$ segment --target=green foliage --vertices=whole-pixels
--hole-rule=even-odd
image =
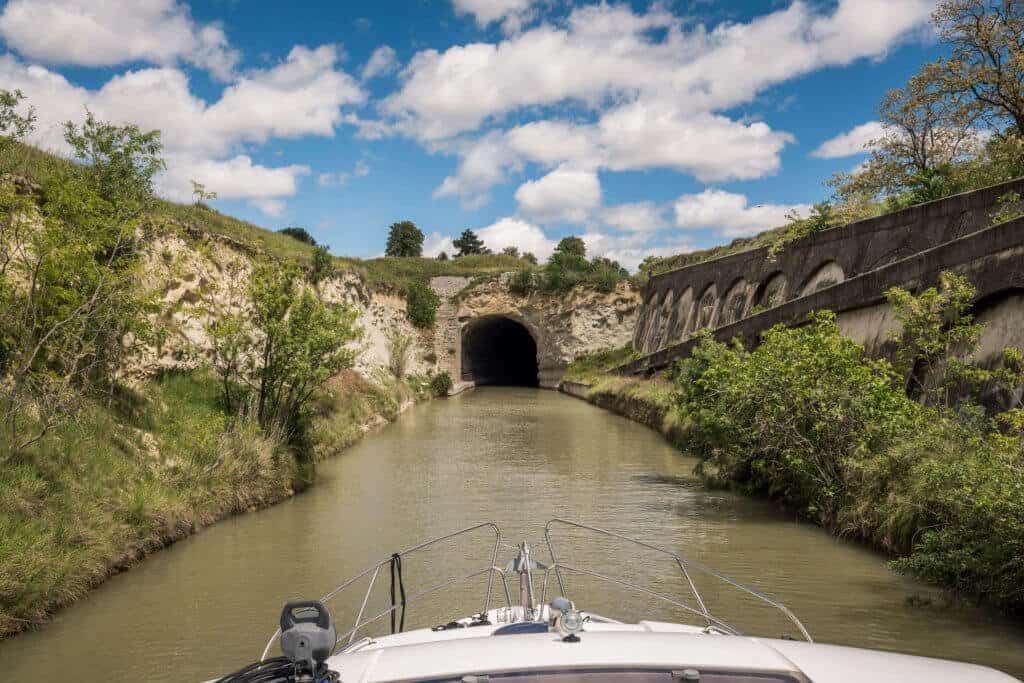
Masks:
[[[134,126],[119,127],[96,121],[90,114],[81,130],[69,123],[65,128],[66,140],[89,165],[66,167],[46,181],[46,201],[41,208],[30,198],[18,194],[11,183],[0,184],[0,362],[10,378],[0,393],[0,422],[12,453],[25,448],[78,410],[81,393],[108,390],[130,346],[151,332],[145,314],[153,309],[153,297],[139,291],[137,222],[152,204],[152,175],[161,168],[159,135],[155,132],[142,133]],[[26,420],[23,402],[36,403],[39,420]]]
[[[441,261],[446,261],[449,259],[448,254],[444,251],[442,251],[438,254],[437,259]]]
[[[531,252],[522,252],[521,258],[528,263],[532,265],[537,265],[538,261],[536,256]]]
[[[403,379],[406,375],[410,352],[414,349],[415,338],[411,335],[407,335],[400,328],[396,327],[387,331],[385,335],[386,346],[389,356],[388,367],[393,376],[397,379]]]
[[[440,300],[436,293],[426,284],[415,282],[409,285],[406,290],[406,301],[407,305],[406,318],[415,326],[422,329],[433,327],[437,309],[440,304]]]
[[[420,257],[422,253],[422,248],[424,236],[412,221],[402,221],[391,225],[385,252],[386,256],[393,257]]]
[[[534,274],[532,270],[525,268],[517,271],[510,278],[508,284],[508,288],[511,293],[526,297],[534,288]]]
[[[445,397],[449,395],[453,386],[453,383],[450,375],[446,370],[433,376],[430,381],[430,389],[433,396],[438,397]]]
[[[991,225],[997,225],[1015,220],[1024,216],[1024,203],[1019,193],[1015,192],[1010,192],[1000,196],[997,200],[997,207],[991,216]]]
[[[570,364],[564,376],[567,380],[586,383],[594,383],[611,370],[635,359],[640,355],[630,344],[622,347],[596,351],[576,357]]]
[[[86,119],[80,128],[70,121],[64,125],[64,138],[73,150],[74,157],[85,163],[82,171],[98,197],[106,203],[104,210],[113,220],[124,221],[135,219],[154,207],[153,176],[166,167],[162,158],[162,144],[159,131],[142,132],[136,125],[121,126],[97,120],[92,113],[87,111]]]
[[[461,257],[472,255],[491,254],[490,250],[486,247],[474,231],[467,229],[462,232],[459,238],[454,240],[453,244],[458,250],[456,256]]]
[[[502,254],[516,258],[519,258],[520,256],[518,248],[514,246],[509,246],[502,249],[501,252]]]
[[[194,180],[190,181],[193,189],[192,193],[195,206],[205,206],[206,202],[216,199],[218,195],[216,192],[207,190],[205,185]]]
[[[0,152],[7,152],[14,144],[23,139],[34,129],[36,118],[35,110],[29,106],[23,113],[18,110],[25,98],[21,90],[0,90]],[[0,171],[6,171],[10,169],[0,167]]]
[[[628,278],[628,272],[616,262],[603,257],[597,257],[591,261],[587,261],[585,245],[580,237],[570,236],[561,240],[543,269],[538,283],[541,290],[550,293],[565,292],[580,284],[585,284],[603,292],[612,292],[621,280]]]
[[[281,229],[279,233],[287,236],[313,247],[317,247],[317,243],[315,239],[305,228],[294,226]]]
[[[748,491],[771,495],[793,506],[820,523],[831,527],[838,521],[841,509],[848,503],[843,484],[844,463],[863,453],[880,451],[909,430],[920,410],[894,385],[892,369],[886,363],[869,361],[858,344],[840,335],[833,313],[817,313],[808,325],[790,330],[780,325],[768,331],[754,352],[705,339],[689,358],[679,363],[676,376],[678,410],[693,424],[686,434],[685,448],[702,457],[701,470],[713,483],[733,483]]]
[[[247,294],[252,310],[251,314],[225,313],[216,317],[208,329],[214,343],[214,366],[220,376],[225,406],[229,414],[251,415],[267,433],[280,433],[293,442],[303,440],[309,402],[333,375],[353,365],[356,352],[348,345],[362,334],[355,324],[356,314],[352,309],[324,304],[311,289],[300,284],[296,267],[273,264],[259,266],[253,273]]]
[[[894,287],[886,292],[886,297],[902,327],[890,336],[897,343],[896,365],[911,396],[919,398],[924,404],[950,406],[954,398],[963,395],[964,390],[989,379],[981,368],[973,367],[958,359],[962,352],[975,346],[983,330],[983,326],[976,323],[969,311],[977,292],[972,284],[962,276],[945,272],[940,275],[940,286],[928,288],[916,296],[906,290]]]
[[[330,254],[328,245],[317,245],[312,252],[312,261],[310,273],[310,279],[315,285],[326,277],[329,276],[333,269],[334,260]]]

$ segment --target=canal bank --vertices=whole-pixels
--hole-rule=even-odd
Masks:
[[[705,488],[693,473],[695,460],[681,454],[651,429],[555,392],[516,388],[482,387],[447,400],[426,402],[321,465],[317,486],[280,504],[225,520],[150,557],[133,570],[111,578],[79,602],[57,613],[46,627],[0,643],[0,662],[10,680],[43,680],[64,675],[73,661],[79,682],[205,680],[255,658],[273,629],[281,606],[288,599],[318,596],[390,553],[429,537],[490,518],[502,525],[501,563],[519,539],[543,548],[543,523],[552,516],[566,517],[625,532],[706,563],[779,598],[798,614],[817,640],[977,662],[1024,675],[1024,629],[982,610],[923,608],[914,605],[941,600],[941,592],[890,572],[878,554],[795,520],[769,502]],[[600,572],[622,575],[663,591],[685,592],[665,566],[620,546],[582,546],[570,559]],[[682,616],[652,600],[585,581],[566,586],[572,598],[586,608],[634,617],[678,619]],[[450,549],[404,565],[405,583],[410,595],[464,569],[462,562],[487,555],[486,538],[475,545]],[[770,611],[761,612],[732,592],[707,589],[713,610],[752,632],[779,636],[783,625]],[[478,605],[482,585],[467,593],[443,593],[434,600],[410,606],[406,627],[439,624]],[[359,596],[342,596],[330,605],[339,624],[351,620],[359,608]],[[382,583],[367,609],[386,604],[387,582]]]

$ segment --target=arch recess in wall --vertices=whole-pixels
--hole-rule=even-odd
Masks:
[[[732,284],[722,298],[722,306],[718,321],[718,326],[726,325],[736,321],[744,317],[746,313],[748,300],[748,285],[746,280],[741,277]]]
[[[827,261],[820,266],[809,276],[801,289],[800,296],[806,296],[822,289],[839,283],[845,281],[845,274],[841,266],[836,261]]]

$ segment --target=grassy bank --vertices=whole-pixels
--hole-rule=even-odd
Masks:
[[[771,498],[837,535],[865,541],[891,556],[893,569],[945,587],[1018,615],[1024,608],[1024,467],[1019,428],[999,423],[963,402],[954,408],[924,404],[907,396],[901,376],[886,362],[867,358],[861,346],[841,336],[831,315],[821,314],[813,324],[797,329],[774,328],[754,351],[707,341],[669,375],[642,380],[603,375],[592,370],[602,363],[593,357],[578,360],[568,375],[589,384],[586,400],[661,430],[678,448],[700,458],[699,472],[708,484]]]
[[[312,480],[312,463],[357,441],[372,425],[395,419],[403,406],[427,397],[427,391],[417,380],[368,382],[349,370],[336,378],[318,400],[308,454],[300,453],[250,424],[229,424],[221,405],[219,382],[205,373],[169,374],[105,401],[91,403],[73,420],[21,453],[0,465],[0,604],[0,635],[8,635],[40,624],[51,611],[75,600],[111,574],[124,569],[142,557],[228,515],[269,505],[292,495]]]

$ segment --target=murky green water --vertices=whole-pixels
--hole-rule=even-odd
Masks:
[[[0,679],[7,681],[200,681],[256,659],[285,599],[317,596],[394,550],[477,521],[493,520],[503,528],[502,564],[517,540],[529,540],[542,560],[544,521],[557,515],[620,531],[675,549],[782,599],[800,616],[816,640],[959,659],[994,666],[1019,676],[1024,675],[1024,629],[977,610],[908,606],[908,597],[938,598],[929,588],[890,573],[880,555],[795,521],[765,503],[702,488],[692,475],[693,461],[680,456],[652,431],[568,397],[532,389],[486,388],[417,408],[321,468],[319,482],[311,491],[274,508],[228,520],[149,558],[134,570],[113,578],[76,605],[60,612],[44,629],[0,643]],[[618,543],[602,541],[570,551],[568,543],[579,539],[562,534],[564,560],[624,576],[657,590],[685,595],[685,587],[666,562]],[[579,606],[622,618],[682,619],[677,609],[590,581],[570,580],[566,590]],[[476,534],[461,548],[449,545],[404,563],[409,594],[471,566],[474,555],[485,565],[489,550],[486,534]],[[783,633],[785,622],[730,591],[701,580],[710,609],[761,635]],[[412,604],[406,626],[432,625],[481,608],[482,583]],[[352,593],[331,604],[337,622],[352,621],[362,596]],[[386,601],[388,578],[383,573],[368,613]]]

